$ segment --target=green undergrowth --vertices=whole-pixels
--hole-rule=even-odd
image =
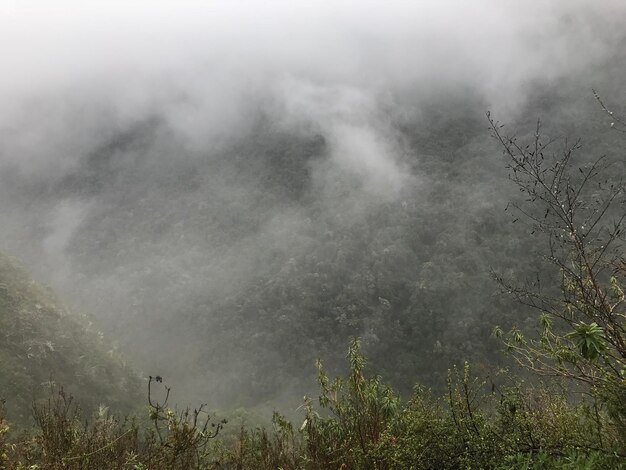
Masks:
[[[479,468],[502,469],[607,469],[626,468],[626,443],[600,402],[589,399],[573,399],[559,387],[522,386],[505,373],[487,382],[473,378],[468,364],[448,372],[448,393],[437,397],[418,385],[407,401],[378,377],[367,375],[358,340],[353,340],[348,351],[349,371],[345,377],[330,378],[318,362],[319,395],[315,400],[305,397],[301,420],[294,424],[276,411],[269,426],[246,425],[239,419],[219,419],[202,407],[180,411],[168,405],[170,390],[159,377],[150,379],[147,416],[122,419],[104,409],[89,417],[81,413],[69,395],[56,388],[48,400],[35,404],[33,412],[36,429],[30,434],[13,435],[7,422],[0,418],[1,468],[13,469],[317,469],[462,469]],[[235,415],[245,417],[239,410]]]

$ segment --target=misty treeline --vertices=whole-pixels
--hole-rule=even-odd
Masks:
[[[284,398],[310,392],[312,361],[321,356],[331,367],[342,368],[344,346],[351,336],[359,336],[374,368],[407,394],[416,381],[444,390],[446,368],[464,358],[485,369],[499,361],[498,344],[490,336],[492,325],[533,324],[528,312],[498,295],[489,272],[533,276],[538,267],[532,253],[541,250],[504,208],[515,196],[496,146],[485,131],[485,109],[496,111],[523,135],[534,132],[535,117],[543,116],[548,136],[584,136],[585,158],[604,153],[622,163],[589,86],[593,83],[610,103],[623,103],[623,7],[612,1],[599,8],[580,2],[553,2],[541,16],[506,2],[481,2],[482,8],[460,2],[391,3],[383,9],[357,5],[291,6],[268,4],[262,10],[218,3],[163,12],[161,8],[72,6],[70,16],[64,8],[16,6],[2,12],[2,52],[7,61],[0,85],[3,108],[0,124],[0,250],[20,258],[37,280],[54,287],[71,306],[94,315],[93,328],[103,333],[138,370],[167,376],[190,404],[208,397],[221,406],[280,404]]]
[[[173,138],[164,143],[159,122],[152,120],[117,137],[56,183],[27,182],[6,175],[2,187],[13,216],[32,220],[28,223],[11,222],[25,246],[15,249],[30,267],[39,261],[54,273],[67,279],[59,281],[64,298],[96,314],[94,321],[138,368],[168,376],[193,403],[210,394],[222,406],[252,405],[308,392],[312,377],[310,365],[318,356],[341,368],[344,344],[352,336],[362,337],[364,350],[378,371],[406,394],[416,381],[444,389],[446,368],[463,357],[486,369],[500,360],[499,345],[490,337],[493,325],[534,324],[526,311],[499,294],[490,274],[493,270],[505,275],[534,276],[543,247],[527,236],[529,231],[506,210],[507,202],[521,196],[506,181],[506,171],[493,142],[489,141],[484,114],[472,114],[482,103],[464,103],[460,99],[448,104],[434,103],[425,111],[426,117],[402,133],[408,151],[401,157],[406,182],[388,193],[375,182],[365,189],[363,179],[333,164],[330,139],[315,129],[307,136],[276,130],[267,119],[235,147],[211,157],[186,155]],[[43,233],[51,250],[63,242],[62,251],[49,259],[33,239]],[[589,92],[590,125],[599,127],[603,116]],[[156,153],[175,145],[176,161],[154,159]],[[546,96],[538,96],[535,108],[551,115]],[[579,158],[596,155],[591,141]],[[49,216],[58,219],[59,229],[47,227]],[[534,131],[534,118],[519,126]]]
[[[535,332],[515,325],[507,335],[497,326],[494,334],[530,375],[528,383],[505,369],[492,366],[485,378],[472,374],[470,363],[447,369],[445,392],[433,391],[418,383],[410,394],[402,393],[366,370],[366,360],[357,337],[350,342],[345,377],[330,378],[321,360],[317,362],[317,398],[305,397],[300,410],[300,426],[275,410],[270,426],[253,425],[240,418],[238,427],[208,411],[206,404],[181,410],[169,405],[173,392],[160,376],[149,376],[147,388],[148,415],[122,419],[102,406],[88,421],[64,389],[52,386],[50,398],[33,403],[34,430],[16,440],[9,437],[10,426],[0,413],[0,464],[7,468],[205,468],[270,469],[425,468],[626,468],[626,297],[626,266],[623,253],[626,189],[624,179],[609,172],[615,165],[603,156],[593,161],[578,161],[580,140],[569,144],[545,137],[539,120],[532,135],[524,139],[511,135],[487,113],[492,137],[502,146],[510,181],[524,194],[509,205],[536,249],[538,269],[530,279],[518,271],[507,277],[494,272],[494,281],[518,303],[534,312]],[[624,131],[622,121],[597,97],[615,130]]]

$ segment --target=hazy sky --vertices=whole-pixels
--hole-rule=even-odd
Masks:
[[[263,87],[281,77],[291,75],[325,83],[384,88],[426,80],[479,84],[487,89],[514,86],[536,75],[557,75],[564,68],[583,67],[588,59],[602,53],[612,28],[593,28],[599,21],[622,25],[626,8],[619,0],[598,2],[568,1],[445,1],[383,2],[361,1],[335,2],[215,1],[193,2],[138,1],[130,2],[36,2],[5,0],[0,7],[0,52],[3,58],[3,72],[0,84],[3,98],[70,87],[108,99],[108,93],[122,93],[129,106],[144,105],[155,79],[169,81],[174,89],[182,83],[199,86],[207,74],[222,87]],[[142,97],[133,97],[136,87],[143,91]]]
[[[208,142],[242,133],[255,109],[271,107],[278,116],[289,116],[288,123],[339,123],[338,132],[344,133],[359,120],[367,121],[382,107],[402,108],[402,91],[415,97],[468,90],[480,92],[491,108],[510,110],[524,100],[526,86],[533,80],[554,80],[587,70],[607,58],[626,18],[625,2],[543,1],[530,2],[514,1],[315,2],[229,1],[182,2],[148,1],[122,2],[32,2],[5,0],[0,6],[0,55],[3,69],[0,78],[0,137],[0,165],[8,159],[25,171],[44,172],[50,177],[66,172],[93,141],[93,134],[105,136],[107,129],[125,127],[155,112],[188,139],[189,145],[204,148]]]

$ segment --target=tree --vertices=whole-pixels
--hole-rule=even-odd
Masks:
[[[503,126],[487,113],[492,134],[502,147],[511,180],[523,194],[525,200],[511,204],[520,218],[529,223],[531,232],[546,244],[546,271],[538,274],[534,280],[521,283],[495,275],[499,285],[519,302],[537,312],[540,325],[538,336],[528,336],[516,326],[506,334],[496,327],[495,335],[503,338],[508,349],[519,364],[539,374],[567,378],[587,385],[594,396],[601,399],[616,423],[626,435],[626,304],[624,293],[626,282],[626,266],[623,229],[626,217],[625,184],[623,179],[610,178],[611,163],[603,156],[589,164],[577,164],[576,159],[582,147],[579,140],[570,145],[566,141],[561,152],[553,152],[555,140],[546,139],[541,133],[541,121],[537,122],[534,136],[527,142],[504,134]],[[621,126],[624,121],[614,116],[596,95],[604,111],[612,117],[611,127]]]

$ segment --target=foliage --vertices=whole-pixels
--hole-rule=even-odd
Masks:
[[[331,381],[318,360],[318,381],[321,393],[319,400],[320,407],[330,413],[330,417],[324,417],[316,412],[310,400],[305,400],[306,417],[302,429],[305,434],[309,455],[314,462],[324,468],[338,468],[342,463],[352,468],[363,464],[372,457],[371,450],[380,440],[383,432],[399,411],[400,399],[396,392],[388,386],[381,383],[380,377],[366,378],[364,374],[365,359],[360,351],[359,341],[355,338],[349,347],[348,357],[350,373],[347,379],[337,378]]]
[[[36,426],[37,432],[31,435],[23,434],[18,437],[18,442],[11,442],[9,446],[9,464],[6,468],[27,469],[45,468],[50,469],[110,468],[123,468],[124,463],[133,459],[133,449],[139,447],[138,426],[133,420],[120,420],[104,407],[98,410],[87,424],[84,420],[84,414],[76,404],[73,397],[61,389],[52,388],[50,398],[33,404],[33,416]]]
[[[405,402],[377,376],[368,377],[364,371],[365,359],[360,351],[358,341],[354,340],[348,349],[349,371],[347,376],[330,379],[318,362],[319,408],[305,398],[303,423],[297,430],[282,414],[274,413],[271,429],[242,427],[236,436],[226,437],[219,433],[225,420],[212,427],[194,411],[178,413],[167,407],[169,389],[165,389],[165,398],[161,405],[149,394],[149,421],[142,424],[134,419],[120,420],[103,408],[86,424],[80,410],[63,390],[53,390],[50,398],[34,405],[33,411],[37,432],[5,441],[7,469],[76,469],[91,468],[114,469],[311,469],[344,469],[517,468],[521,469],[550,468],[626,468],[626,444],[612,426],[609,414],[592,403],[569,404],[564,393],[545,388],[528,388],[514,383],[507,386],[493,383],[491,390],[471,376],[469,365],[449,371],[448,394],[439,398],[417,386],[411,399]]]
[[[6,464],[8,457],[6,451],[8,447],[7,438],[8,433],[10,428],[6,421],[4,414],[4,405],[3,400],[0,404],[0,468],[4,468]]]
[[[212,421],[210,414],[206,410],[206,404],[201,404],[198,408],[191,410],[187,408],[178,413],[168,406],[170,394],[170,388],[165,386],[165,397],[162,404],[154,398],[152,392],[153,383],[162,383],[162,378],[158,376],[154,378],[150,375],[148,385],[149,417],[153,424],[154,435],[158,437],[160,448],[168,450],[162,459],[168,468],[197,468],[206,460],[209,442],[218,436],[223,427],[228,421],[224,419],[217,422]]]
[[[222,468],[272,470],[278,469],[293,470],[307,468],[309,460],[306,452],[306,448],[300,432],[294,430],[293,424],[278,412],[274,412],[272,419],[272,430],[261,427],[247,428],[242,423],[239,433],[234,440],[221,442],[214,448],[216,455],[216,468]]]
[[[33,415],[37,430],[34,434],[18,436],[17,442],[9,441],[6,445],[6,468],[25,469],[43,468],[54,469],[114,468],[119,469],[170,469],[213,468],[213,454],[208,451],[208,441],[216,437],[225,422],[211,423],[210,418],[199,420],[202,409],[178,412],[149,400],[150,422],[141,424],[136,418],[121,420],[102,407],[88,422],[84,422],[84,415],[71,396],[62,389],[52,389],[49,399],[33,404]]]
[[[540,121],[536,127],[534,138],[527,144],[502,133],[502,126],[488,115],[493,135],[502,146],[512,180],[526,197],[525,202],[512,204],[531,225],[532,234],[538,233],[546,243],[547,254],[543,257],[549,266],[548,286],[544,286],[539,272],[535,280],[521,285],[497,275],[500,285],[520,303],[538,312],[540,327],[538,337],[529,337],[516,327],[504,338],[507,348],[521,365],[539,374],[565,377],[585,384],[596,397],[603,399],[614,417],[614,422],[626,434],[623,424],[626,417],[626,301],[624,297],[626,282],[626,262],[623,249],[626,214],[626,182],[611,178],[610,165],[603,157],[588,165],[575,165],[575,154],[581,150],[580,141],[568,146],[559,154],[551,154],[552,141],[542,137]],[[496,329],[497,336],[502,336],[501,330]]]

